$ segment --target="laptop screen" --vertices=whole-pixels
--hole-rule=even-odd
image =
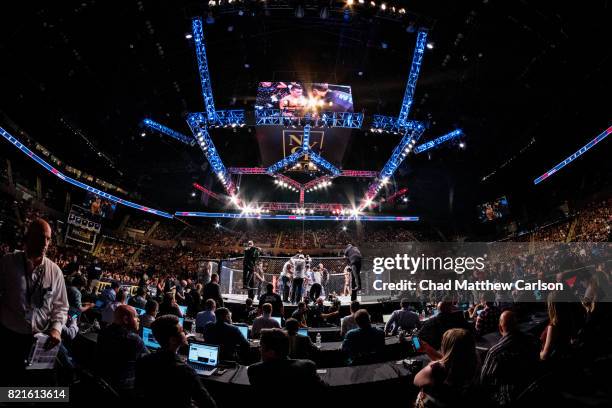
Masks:
[[[280,326],[282,326],[282,321],[281,317],[270,317],[275,320],[279,323]]]
[[[389,315],[383,315],[383,322],[386,323],[390,320],[391,316],[391,314],[387,314]]]
[[[245,339],[248,339],[248,326],[236,325],[240,331],[242,335]]]
[[[141,316],[145,314],[145,309],[140,308],[136,307],[135,308],[135,309],[137,312],[139,316]]]
[[[178,318],[180,326],[183,327],[184,327],[184,318],[180,317],[182,318]]]
[[[103,307],[105,304],[106,303],[102,300],[99,299],[95,301],[95,307],[99,309]]]
[[[218,346],[215,346],[198,343],[190,343],[189,347],[189,351],[188,358],[189,362],[215,367],[218,365],[218,354],[219,350]]]
[[[158,343],[153,334],[151,329],[147,327],[143,327],[142,337],[144,342],[145,346],[151,349],[159,349],[160,347],[159,343]]]
[[[298,335],[308,336],[308,329],[302,328],[300,329],[298,329]]]
[[[185,316],[187,312],[187,306],[179,306],[179,310],[180,309],[182,314],[184,315],[182,316]]]

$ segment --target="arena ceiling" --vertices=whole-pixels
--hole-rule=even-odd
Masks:
[[[609,92],[610,38],[606,31],[611,6],[607,0],[581,4],[481,1],[398,1],[387,5],[408,10],[401,19],[355,6],[349,21],[344,21],[342,3],[291,2],[261,3],[213,10],[214,24],[206,24],[208,57],[217,107],[252,109],[258,81],[306,79],[352,85],[356,112],[395,115],[399,112],[415,41],[409,23],[428,27],[433,47],[425,56],[410,118],[427,121],[430,127],[424,137],[435,137],[459,127],[466,133],[466,150],[452,145],[406,161],[397,174],[398,187],[409,187],[412,202],[398,211],[453,215],[471,211],[477,200],[532,187],[530,181],[609,126],[610,115],[602,96]],[[0,6],[0,106],[3,124],[13,123],[69,163],[141,193],[149,202],[174,208],[202,206],[190,201],[191,182],[204,182],[208,166],[199,151],[150,132],[143,138],[140,120],[149,116],[189,135],[185,113],[202,110],[202,98],[191,39],[186,39],[192,15],[207,15],[207,2],[111,1],[84,0],[48,3],[26,2]],[[378,170],[385,163],[400,136],[354,132],[344,165],[351,169]],[[213,130],[212,136],[227,166],[256,166],[260,163],[253,128]],[[365,183],[348,182],[339,189],[360,196]],[[260,189],[264,180],[243,181],[245,191]],[[277,192],[270,200],[295,201],[287,192]],[[595,155],[580,171],[587,171],[604,157]],[[297,19],[294,8],[302,3],[305,15]],[[334,201],[323,195],[315,199]],[[329,14],[322,19],[324,6]]]

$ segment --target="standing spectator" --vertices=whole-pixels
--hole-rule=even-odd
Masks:
[[[294,266],[294,272],[292,284],[291,299],[291,303],[295,304],[296,303],[302,300],[306,265],[304,255],[302,254],[298,254],[292,258],[292,262]]]
[[[272,316],[282,317],[284,313],[284,307],[283,302],[278,294],[273,292],[274,286],[269,282],[266,286],[266,291],[259,299],[259,304],[270,303],[273,309],[272,312]]]
[[[219,276],[216,274],[212,274],[211,281],[204,286],[203,291],[202,298],[204,302],[209,299],[213,299],[216,303],[217,307],[222,307],[224,305],[220,287],[218,283],[219,281]]]
[[[41,219],[36,219],[31,222],[25,235],[25,251],[18,251],[3,256],[0,262],[0,338],[3,344],[1,353],[2,368],[0,372],[0,385],[22,385],[25,368],[25,361],[29,354],[34,334],[43,332],[49,336],[46,345],[47,349],[60,344],[62,327],[67,321],[68,302],[63,275],[59,267],[45,256],[52,237],[51,229],[48,223]]]
[[[121,305],[126,304],[127,295],[125,291],[120,290],[117,295],[114,301],[106,305],[106,306],[102,311],[101,316],[102,314],[102,321],[108,324],[112,323],[114,319],[115,310]]]
[[[291,283],[293,276],[293,265],[290,259],[283,266],[280,276],[281,284],[281,288],[282,298],[283,302],[289,302],[289,295],[291,287]]]

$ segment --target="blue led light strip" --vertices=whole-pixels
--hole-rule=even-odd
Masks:
[[[120,204],[142,211],[168,218],[173,218],[172,214],[159,210],[150,208],[115,196],[81,182],[65,175],[41,158],[23,144],[0,126],[0,134],[8,141],[48,171],[64,181],[77,187]]]
[[[198,69],[200,76],[204,105],[208,122],[216,122],[216,117],[215,106],[212,91],[210,75],[207,61],[206,48],[204,43],[203,28],[202,20],[199,18],[194,18],[192,21],[192,26],[193,36],[198,64]]]
[[[397,222],[418,222],[420,217],[414,216],[369,216],[365,215],[349,216],[319,215],[300,215],[278,214],[255,214],[233,213],[220,213],[198,212],[183,212],[177,211],[174,216],[181,217],[193,217],[212,218],[253,219],[280,220],[287,220],[292,221],[296,220],[303,221],[374,221]]]
[[[324,169],[328,172],[334,176],[338,176],[342,173],[340,170],[317,153],[311,152],[309,154],[309,159],[316,165]]]
[[[423,29],[419,29],[417,36],[416,46],[414,52],[410,71],[401,108],[397,123],[402,126],[408,119],[408,117],[412,103],[421,66],[424,52],[426,45],[427,31]]]
[[[282,159],[278,162],[272,165],[266,169],[266,172],[271,175],[277,173],[277,172],[286,168],[291,165],[296,163],[301,157],[305,155],[305,152],[300,147],[296,152]]]
[[[187,121],[197,142],[209,163],[212,169],[220,180],[229,194],[233,195],[235,191],[235,187],[231,179],[231,177],[223,163],[211,138],[206,127],[206,121],[202,113],[192,113],[187,116]]]
[[[461,129],[458,129],[428,142],[422,144],[414,148],[414,154],[418,154],[431,149],[447,141],[460,136],[463,134]]]
[[[150,119],[143,119],[143,125],[175,139],[183,143],[193,146],[196,144],[195,140],[181,133],[167,127]]]
[[[534,184],[538,184],[554,174],[567,165],[576,159],[598,143],[604,140],[612,131],[612,126],[611,126],[596,137],[577,151],[555,166],[551,169],[534,180]]]
[[[311,127],[310,124],[308,124],[304,126],[303,130],[303,134],[302,149],[306,151],[309,150],[310,146],[309,144],[310,138],[310,131]]]

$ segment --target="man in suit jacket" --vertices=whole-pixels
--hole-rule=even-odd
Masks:
[[[349,243],[344,252],[344,255],[348,263],[351,267],[351,290],[351,301],[357,300],[357,293],[362,290],[362,285],[360,273],[361,269],[362,257],[360,250],[355,246]]]
[[[289,346],[289,340],[287,334],[280,329],[264,329],[261,334],[260,345],[262,361],[249,366],[247,372],[251,385],[262,392],[269,393],[272,385],[275,397],[280,397],[279,401],[286,401],[299,402],[299,390],[307,390],[310,395],[316,395],[319,399],[325,385],[317,374],[315,363],[309,360],[297,360],[288,358]]]
[[[206,300],[211,299],[215,300],[216,304],[218,308],[224,305],[220,287],[218,283],[219,281],[219,274],[211,274],[211,281],[204,286],[202,296],[202,301],[206,303]]]
[[[311,359],[318,354],[319,350],[312,342],[309,336],[298,334],[298,331],[300,327],[299,323],[296,319],[290,318],[285,323],[285,327],[289,341],[289,357],[297,359]]]
[[[236,361],[239,356],[244,358],[248,352],[250,346],[248,341],[242,335],[238,327],[232,324],[231,315],[230,311],[226,308],[218,308],[215,312],[216,321],[208,324],[204,326],[203,333],[204,339],[206,343],[220,346],[220,360],[227,360]]]

